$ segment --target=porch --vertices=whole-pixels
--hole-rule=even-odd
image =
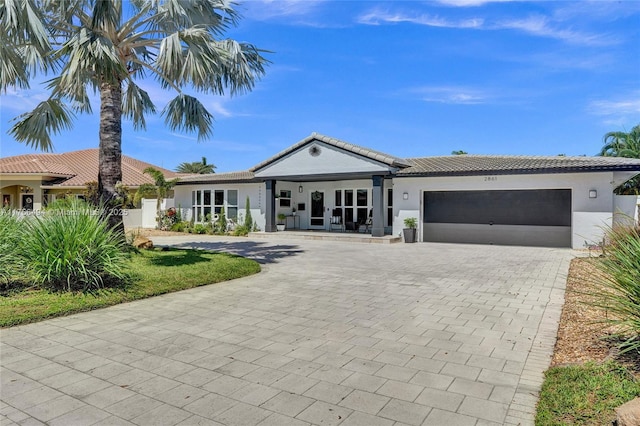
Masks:
[[[336,241],[366,243],[389,244],[402,242],[402,238],[398,236],[388,235],[375,237],[370,234],[355,232],[351,232],[304,230],[287,230],[276,232],[250,232],[248,237],[272,240],[280,240],[284,239],[291,240],[311,240]]]

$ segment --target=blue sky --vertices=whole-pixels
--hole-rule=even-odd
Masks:
[[[204,155],[220,172],[247,169],[305,137],[314,131],[401,157],[448,155],[455,149],[475,154],[570,155],[596,155],[602,144],[602,136],[610,130],[629,130],[640,122],[640,1],[522,2],[470,0],[412,1],[252,1],[242,2],[239,8],[244,18],[228,36],[274,52],[267,55],[272,62],[253,92],[233,98],[205,96],[199,97],[216,118],[214,137],[207,142],[198,142],[193,134],[178,134],[165,127],[161,116],[150,117],[147,131],[134,131],[127,122],[123,127],[123,153],[173,170],[181,162],[197,161]],[[47,94],[38,84],[29,91],[10,91],[0,97],[1,139],[0,153],[2,157],[35,152],[7,135],[11,118],[30,109]],[[56,153],[98,146],[98,116],[79,116],[73,130],[54,136]],[[154,81],[143,83],[160,111],[175,94],[161,91]]]

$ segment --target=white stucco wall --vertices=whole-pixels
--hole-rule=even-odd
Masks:
[[[388,173],[389,167],[373,160],[367,159],[357,155],[320,142],[314,142],[299,149],[291,153],[257,172],[255,177],[286,176],[301,176],[314,174],[321,175],[341,173],[369,172],[374,173]],[[314,145],[320,149],[320,153],[316,156],[309,154],[309,148]]]
[[[252,217],[259,229],[264,230],[265,223],[264,200],[264,183],[229,183],[227,184],[222,183],[218,184],[180,185],[174,186],[174,206],[181,209],[182,216],[185,221],[191,220],[192,212],[192,191],[197,190],[238,190],[238,213],[244,218],[246,198],[248,195],[250,199],[250,208]]]
[[[640,219],[638,216],[638,211],[640,203],[640,196],[634,195],[614,195],[614,226],[630,226],[637,225]]]
[[[394,218],[393,235],[399,235],[404,225],[402,220],[406,217],[417,217],[419,221],[418,235],[422,237],[422,215],[423,191],[488,190],[549,189],[572,189],[572,247],[581,249],[586,244],[601,241],[604,234],[604,227],[612,226],[613,206],[613,172],[599,172],[597,173],[584,173],[472,176],[395,178],[393,183],[394,195],[394,210],[398,215]],[[597,198],[589,198],[589,190],[597,190]],[[408,199],[404,200],[403,195],[406,191]]]

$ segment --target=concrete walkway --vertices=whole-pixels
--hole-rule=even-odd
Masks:
[[[560,249],[434,244],[379,245],[321,241],[255,240],[251,239],[188,236],[154,238],[155,243],[225,250],[254,258],[263,263],[264,271],[256,276],[0,331],[1,424],[98,425],[379,425],[532,425],[537,394],[554,345],[571,251]]]

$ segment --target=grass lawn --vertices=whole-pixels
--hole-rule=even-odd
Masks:
[[[255,261],[223,253],[214,253],[195,250],[174,250],[162,251],[157,249],[150,251],[145,250],[132,255],[131,266],[132,282],[124,287],[105,289],[92,292],[58,293],[40,289],[25,289],[0,296],[0,327],[12,326],[99,308],[162,294],[247,276],[260,271],[260,265]]]
[[[610,361],[600,364],[590,362],[582,365],[570,366],[559,366],[551,368],[545,373],[545,379],[540,396],[535,424],[539,426],[564,425],[609,425],[615,418],[612,409],[640,395],[640,385],[625,367],[615,362]]]

